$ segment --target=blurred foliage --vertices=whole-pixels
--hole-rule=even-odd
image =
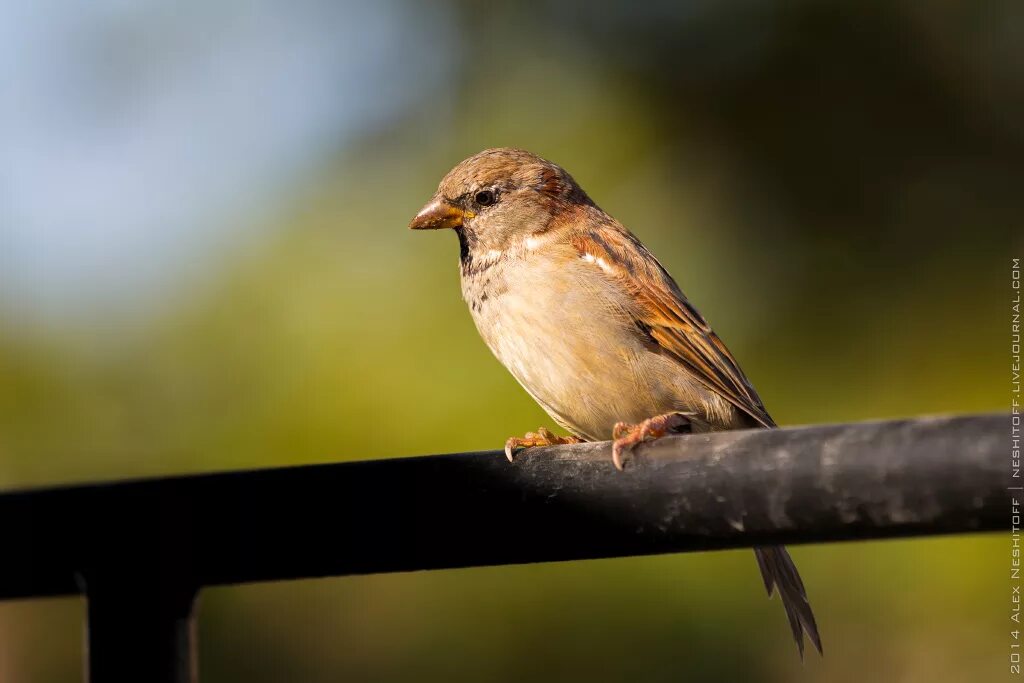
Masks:
[[[712,2],[629,4],[451,2],[460,41],[452,94],[404,112],[337,155],[317,176],[227,253],[147,313],[63,325],[12,316],[0,331],[0,471],[5,488],[83,480],[494,448],[506,437],[550,422],[481,344],[459,297],[454,237],[411,234],[404,227],[451,165],[485,146],[525,147],[563,164],[602,206],[642,236],[730,345],[780,424],[1006,409],[1008,254],[1022,254],[1024,127],[1022,5],[1007,1],[986,3]],[[820,621],[827,655],[800,665],[778,603],[766,600],[748,551],[327,580],[206,591],[201,603],[202,679],[209,681],[431,680],[748,681],[940,681],[995,680],[1004,672],[1005,546],[1002,538],[982,537],[795,548]],[[72,680],[81,668],[80,600],[0,604],[0,680]]]

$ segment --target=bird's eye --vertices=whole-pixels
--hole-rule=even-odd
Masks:
[[[480,206],[485,207],[493,205],[496,200],[496,196],[494,190],[479,190],[474,196],[474,202]]]

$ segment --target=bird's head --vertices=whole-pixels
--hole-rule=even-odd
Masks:
[[[485,150],[459,163],[442,180],[436,193],[410,223],[411,229],[436,229],[449,228],[457,231],[464,250],[503,251],[517,240],[544,232],[551,228],[554,220],[572,205],[591,204],[590,200],[566,171],[557,165],[529,152],[511,148],[497,148]]]

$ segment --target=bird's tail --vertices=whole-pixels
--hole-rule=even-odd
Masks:
[[[805,589],[795,564],[784,546],[756,547],[754,551],[769,597],[777,587],[802,659],[804,651],[804,632],[821,655],[822,646],[815,619],[807,598]]]

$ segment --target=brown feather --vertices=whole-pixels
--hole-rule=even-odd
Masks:
[[[630,232],[602,212],[604,219],[599,236],[593,229],[578,232],[571,241],[580,255],[589,254],[603,261],[605,272],[627,290],[640,305],[638,325],[645,329],[661,350],[687,368],[698,381],[727,400],[765,428],[775,426],[756,391],[747,379],[732,355],[696,309],[688,302],[676,283],[653,255]]]

